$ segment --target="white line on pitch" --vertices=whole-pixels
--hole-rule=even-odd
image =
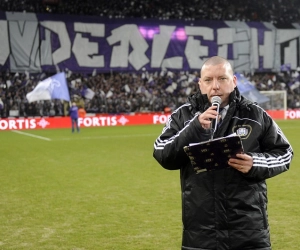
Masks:
[[[44,140],[48,141],[52,141],[50,140],[52,139],[44,137],[31,134],[23,132],[16,130],[10,130],[13,132],[28,136]]]
[[[121,138],[138,137],[142,137],[153,136],[157,136],[157,134],[138,134],[134,135],[119,135],[101,136],[85,137],[81,137],[80,134],[77,138],[76,135],[71,137],[55,139],[55,141],[64,140],[77,140],[75,139],[83,140],[100,139],[104,139],[117,138]]]

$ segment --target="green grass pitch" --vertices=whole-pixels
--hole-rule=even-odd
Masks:
[[[169,250],[180,249],[181,239],[181,204],[179,172],[166,170],[159,166],[152,156],[154,139],[162,132],[163,125],[143,126],[82,128],[80,133],[71,134],[71,129],[0,131],[0,181],[1,185],[0,200],[0,249],[7,250],[13,249],[48,250],[154,250],[160,249]],[[295,155],[289,171],[268,181],[269,205],[268,210],[273,250],[287,250],[298,249],[300,242],[299,212],[300,182],[300,120],[289,120],[287,121],[277,121],[293,147]]]

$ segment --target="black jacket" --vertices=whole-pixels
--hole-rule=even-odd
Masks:
[[[288,170],[293,154],[292,148],[279,127],[262,108],[241,96],[237,88],[231,93],[229,108],[220,128],[215,132],[215,137],[225,136],[235,132],[241,136],[245,152],[253,157],[253,167],[246,175],[230,167],[221,170],[209,171],[196,174],[193,169],[188,158],[183,149],[187,144],[210,140],[210,131],[202,128],[198,120],[198,115],[206,110],[209,106],[207,97],[199,92],[191,96],[186,104],[180,107],[172,113],[160,136],[155,140],[153,156],[165,168],[171,170],[180,169],[182,197],[182,212],[183,228],[182,249],[189,250],[221,250],[225,249],[236,250],[254,249],[267,250],[271,249],[267,209],[267,188],[265,180]]]

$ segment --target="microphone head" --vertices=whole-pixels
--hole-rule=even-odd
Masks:
[[[222,101],[220,97],[218,96],[213,96],[211,99],[211,103],[214,104],[219,104],[220,105]]]

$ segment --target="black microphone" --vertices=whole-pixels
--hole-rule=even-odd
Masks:
[[[213,96],[211,99],[212,106],[217,106],[217,109],[216,110],[219,115],[219,113],[220,105],[222,101],[220,97],[218,96]],[[217,130],[218,120],[218,114],[216,118],[212,120],[211,125],[211,138],[213,138],[213,136],[216,130]]]

